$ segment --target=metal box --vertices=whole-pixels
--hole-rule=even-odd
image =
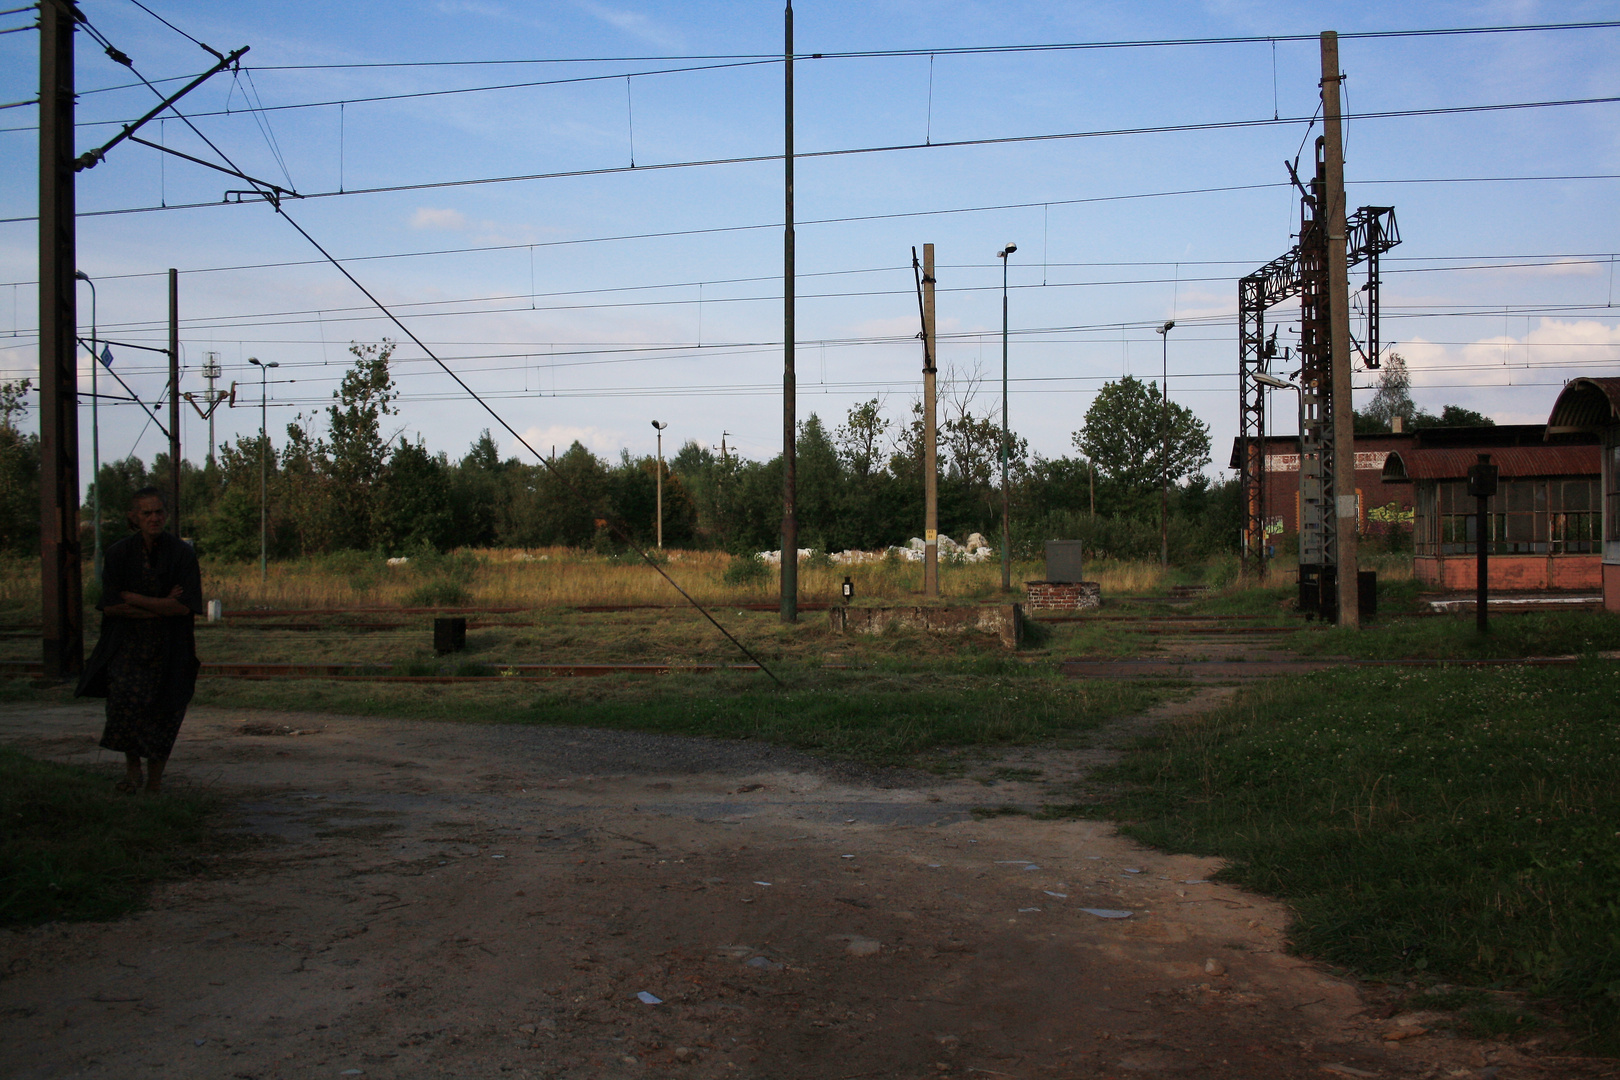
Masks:
[[[1077,583],[1083,581],[1083,542],[1075,540],[1050,540],[1045,543],[1045,559],[1046,563],[1045,580],[1049,582],[1064,583]]]

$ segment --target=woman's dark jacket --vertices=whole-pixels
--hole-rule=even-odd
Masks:
[[[162,635],[161,653],[163,697],[156,705],[165,713],[184,711],[193,695],[199,666],[195,648],[193,616],[203,612],[199,565],[191,546],[167,532],[159,534],[149,558],[158,586],[157,592],[141,589],[143,540],[139,533],[120,540],[106,550],[103,565],[101,598],[96,608],[103,611],[101,635],[79,681],[75,696],[106,697],[108,665],[139,620],[104,612],[106,607],[122,603],[122,593],[127,591],[164,598],[178,584],[183,590],[178,598],[189,610],[189,614],[153,619]]]

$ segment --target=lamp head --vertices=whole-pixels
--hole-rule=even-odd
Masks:
[[[86,273],[81,270],[75,270],[74,275],[74,279],[88,282],[92,280]]]
[[[1011,254],[1017,251],[1017,247],[1016,243],[1008,242],[1005,247],[998,252],[998,258],[1006,259]]]
[[[650,424],[657,430],[661,431],[667,428],[669,424],[653,420]]]
[[[248,363],[255,366],[263,366],[258,359],[253,357],[248,357]]]
[[[278,362],[272,361],[265,365],[268,368],[276,368],[280,366]]]
[[[1298,386],[1279,377],[1266,372],[1254,372],[1251,377],[1259,384],[1276,389],[1300,390]]]
[[[1175,324],[1174,320],[1167,320],[1156,332],[1162,335],[1167,333],[1174,328]]]

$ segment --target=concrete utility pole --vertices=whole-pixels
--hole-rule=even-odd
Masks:
[[[936,332],[936,311],[934,265],[934,244],[926,243],[923,248],[922,284],[924,353],[924,463],[925,524],[924,595],[930,597],[939,597],[938,562],[937,418],[936,383],[937,362],[935,354]]]
[[[785,209],[784,252],[784,435],[783,458],[784,490],[780,592],[780,620],[785,623],[795,623],[797,618],[797,566],[798,534],[796,516],[796,451],[795,296],[796,262],[794,220],[794,167],[793,22],[791,0],[786,1],[784,15],[784,187]]]
[[[1323,110],[1325,149],[1324,169],[1329,287],[1329,321],[1334,440],[1335,531],[1338,614],[1338,625],[1359,628],[1359,600],[1357,549],[1359,518],[1355,476],[1354,414],[1352,402],[1352,356],[1350,348],[1346,213],[1340,100],[1341,78],[1336,32],[1328,31],[1321,33],[1321,95]]]
[[[177,269],[171,267],[168,272],[169,325],[169,442],[172,479],[172,521],[175,537],[181,537],[181,444],[180,423],[178,286]]]
[[[48,681],[76,677],[83,664],[82,592],[78,492],[76,253],[74,119],[74,34],[77,12],[69,0],[41,0],[39,7],[40,65],[39,122],[39,210],[38,219],[41,499],[41,595],[43,675]]]

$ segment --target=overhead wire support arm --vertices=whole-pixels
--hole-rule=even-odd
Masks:
[[[234,168],[219,165],[180,151],[131,135],[130,141],[245,181],[267,191],[254,191],[274,201],[282,197],[303,198],[299,193],[249,175]],[[239,192],[228,192],[227,194],[242,194]]]
[[[121,142],[134,136],[135,132],[198,86],[219,72],[234,64],[251,48],[245,46],[232,52],[138,119],[127,125],[111,140],[100,147],[80,155],[74,162],[75,171],[83,171],[92,168],[103,160],[108,152]],[[115,60],[130,66],[128,59],[114,56]],[[109,48],[109,55],[116,51]]]

